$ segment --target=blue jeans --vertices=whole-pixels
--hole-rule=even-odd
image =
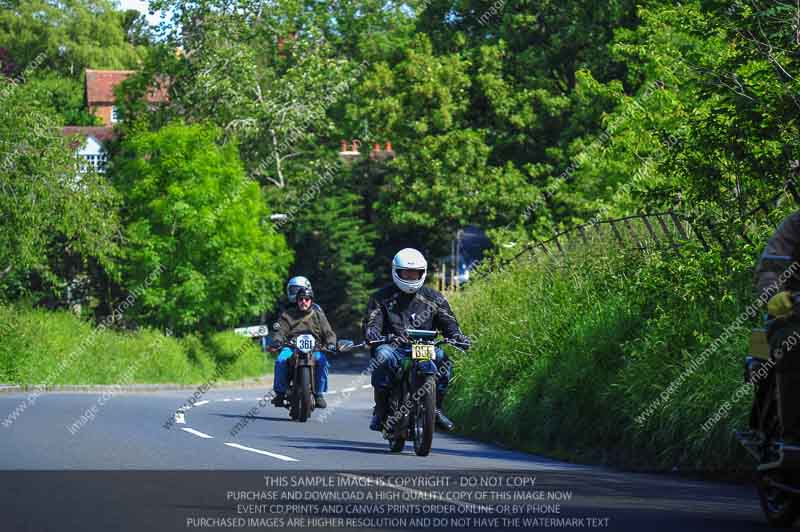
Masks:
[[[288,363],[292,356],[293,352],[291,349],[284,347],[279,353],[275,361],[273,390],[277,393],[286,393],[288,387],[289,367]],[[315,381],[315,393],[322,393],[327,392],[328,384],[329,363],[323,353],[319,352],[314,352],[316,364],[314,369]]]
[[[409,356],[411,351],[410,347],[394,347],[388,344],[383,344],[376,349],[371,364],[373,368],[371,379],[372,387],[388,389],[394,381],[401,369],[401,362],[404,357]],[[452,368],[444,351],[437,347],[435,364],[437,371],[437,393],[442,395],[446,393],[451,376]]]

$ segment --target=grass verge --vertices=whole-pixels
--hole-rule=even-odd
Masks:
[[[608,241],[598,241],[568,254],[567,259],[521,260],[451,296],[451,303],[466,332],[478,338],[469,355],[459,357],[447,408],[464,432],[480,438],[580,462],[607,463],[640,470],[727,471],[751,466],[733,438],[733,429],[745,427],[753,392],[743,386],[741,370],[751,327],[759,322],[759,316],[737,320],[752,301],[752,272],[760,246],[741,246],[734,254],[705,250],[691,243],[671,252],[624,251]],[[720,419],[709,427],[706,421],[721,413]]]
[[[145,328],[135,332],[115,331],[96,327],[66,311],[51,311],[14,305],[0,305],[0,382],[19,384],[109,384],[164,383],[192,384],[204,382],[213,376],[222,380],[232,380],[263,375],[272,372],[272,364],[251,339],[238,336],[231,332],[216,333],[207,338],[189,335],[181,338],[166,336],[159,331]]]

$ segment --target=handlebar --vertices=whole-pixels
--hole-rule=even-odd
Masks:
[[[267,346],[267,351],[274,353],[279,351],[284,348],[299,349],[292,339],[290,341],[275,345]],[[321,346],[315,346],[312,352],[317,352],[317,351],[330,354],[334,354],[339,353],[344,351],[338,349],[331,350]]]
[[[390,343],[396,341],[398,341],[404,344],[412,344],[414,340],[397,335],[388,335],[374,340],[366,340],[358,344],[354,344],[344,351],[346,351],[368,347],[374,347],[378,345]],[[438,347],[442,345],[450,345],[463,352],[465,349],[470,347],[470,344],[462,342],[458,342],[452,339],[444,338],[433,342],[434,346]],[[430,343],[429,341],[419,340],[419,343]]]

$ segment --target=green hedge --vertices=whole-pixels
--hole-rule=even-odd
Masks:
[[[567,261],[523,260],[472,284],[450,298],[465,331],[478,337],[469,357],[460,357],[447,407],[466,433],[529,450],[580,461],[609,463],[644,469],[720,470],[749,466],[731,435],[734,429],[745,427],[751,393],[731,405],[730,413],[707,432],[701,427],[742,385],[742,366],[750,330],[760,317],[746,319],[708,356],[697,358],[753,302],[752,271],[760,246],[740,246],[733,255],[704,250],[693,244],[668,252],[623,251],[606,241],[569,253]],[[666,400],[654,403],[664,392]]]
[[[167,336],[156,330],[144,329],[134,332],[121,332],[98,328],[68,312],[18,306],[0,305],[0,382],[22,384],[41,384],[200,383],[219,375],[224,381],[272,373],[272,364],[249,338],[240,337],[231,332],[216,333],[207,338],[190,335],[182,338]]]

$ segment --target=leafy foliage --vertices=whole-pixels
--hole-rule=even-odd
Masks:
[[[26,275],[33,270],[48,278],[53,272],[50,258],[61,263],[67,256],[94,257],[107,265],[115,251],[115,234],[118,228],[116,210],[118,197],[104,179],[91,172],[79,174],[77,161],[58,129],[55,117],[42,107],[25,85],[7,84],[0,87],[0,145],[0,217],[4,221],[0,226],[0,280],[7,275]]]
[[[57,2],[42,0],[12,0],[5,3],[0,11],[0,46],[8,50],[9,55],[18,66],[31,65],[37,58],[42,57],[41,68],[49,70],[74,79],[80,76],[85,68],[134,68],[145,55],[145,49],[128,41],[123,25],[124,14],[116,10],[109,0],[64,0]]]
[[[182,333],[237,325],[241,318],[258,314],[262,309],[271,307],[281,292],[291,255],[282,236],[274,233],[268,219],[269,213],[257,184],[245,177],[235,144],[219,145],[221,130],[212,126],[171,124],[154,133],[139,133],[123,141],[114,172],[114,184],[127,200],[122,212],[126,236],[118,276],[129,293],[143,293],[137,303],[136,318]]]

